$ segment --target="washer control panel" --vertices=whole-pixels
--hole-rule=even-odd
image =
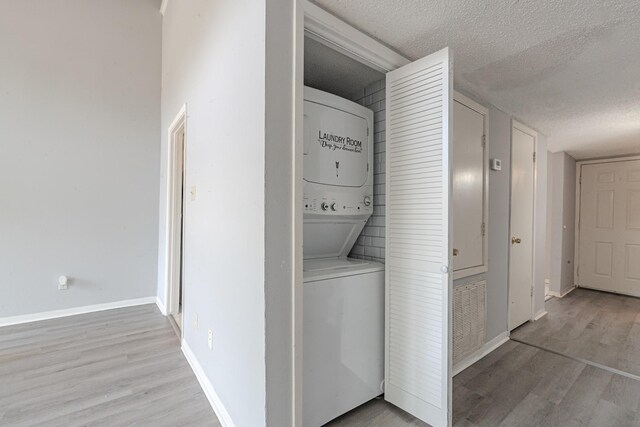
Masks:
[[[371,213],[373,210],[373,194],[368,194],[363,196],[336,194],[335,195],[324,193],[322,196],[318,195],[305,194],[303,200],[305,213],[327,214],[358,215]]]

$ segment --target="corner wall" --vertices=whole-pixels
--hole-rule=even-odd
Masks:
[[[189,349],[202,374],[200,380],[206,383],[225,419],[238,426],[289,425],[292,417],[292,305],[294,244],[293,233],[293,76],[286,62],[293,64],[293,2],[282,0],[270,2],[250,0],[175,0],[168,3],[162,26],[162,148],[161,169],[158,296],[164,302],[167,169],[168,127],[182,106],[187,105],[185,187],[187,194],[195,187],[195,200],[187,197],[184,207],[183,278],[183,346]],[[207,335],[209,328],[213,334],[213,349],[208,348]]]
[[[550,227],[548,248],[549,256],[547,273],[550,283],[550,291],[553,296],[562,296],[574,286],[575,211],[576,191],[576,160],[563,151],[556,153],[549,153],[549,159],[551,171],[551,194],[549,195]]]
[[[157,267],[158,188],[160,101],[161,20],[156,1],[125,1],[10,0],[2,2],[0,18],[0,142],[2,149],[0,160],[0,318],[75,308],[154,296]],[[65,274],[70,280],[68,289],[59,292],[57,278]]]

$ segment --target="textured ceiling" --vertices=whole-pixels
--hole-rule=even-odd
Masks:
[[[306,36],[304,42],[304,81],[305,85],[350,99],[356,91],[384,78],[384,74],[374,70],[360,62],[344,55]]]
[[[447,46],[453,48],[455,84],[457,88],[476,96],[513,115],[546,135],[551,151],[565,151],[577,158],[583,158],[640,152],[640,0],[499,0],[489,1],[467,0],[316,0],[317,4],[349,23],[383,42],[409,58],[416,59]]]

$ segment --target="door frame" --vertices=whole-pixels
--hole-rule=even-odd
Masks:
[[[581,181],[582,165],[622,162],[627,161],[640,160],[640,155],[621,155],[623,156],[605,157],[576,161],[576,182],[575,213],[574,228],[575,232],[574,253],[574,287],[576,288],[580,287],[579,276],[580,254],[580,216],[581,194]]]
[[[386,73],[407,64],[411,61],[378,41],[351,26],[308,0],[296,0],[296,18],[294,39],[295,44],[294,109],[294,134],[295,142],[294,165],[295,176],[294,191],[294,216],[295,221],[294,246],[296,250],[294,277],[292,326],[293,344],[293,385],[293,418],[295,426],[302,426],[303,360],[303,256],[302,252],[303,216],[302,206],[303,194],[303,139],[304,39],[305,35],[376,70]]]
[[[511,255],[512,245],[510,241],[512,234],[511,226],[512,222],[512,196],[513,190],[512,185],[513,169],[512,165],[513,157],[513,128],[517,129],[534,137],[534,151],[535,161],[533,161],[533,184],[532,241],[532,268],[531,275],[532,279],[531,292],[530,322],[536,320],[547,313],[543,311],[542,315],[537,315],[535,311],[535,298],[536,280],[535,270],[537,258],[536,253],[537,240],[536,235],[537,228],[536,225],[537,222],[536,207],[539,197],[538,190],[538,172],[539,133],[516,119],[511,119],[510,161],[509,192],[509,229],[508,242],[507,281],[507,331],[511,331],[510,327],[511,311],[511,301],[510,303],[511,291],[510,275],[511,271]]]
[[[187,120],[187,107],[184,103],[168,129],[168,145],[166,171],[167,177],[166,215],[165,234],[165,287],[164,291],[165,297],[164,316],[172,315],[172,308],[176,302],[175,289],[180,286],[182,249],[179,238],[184,241],[184,230],[182,230],[184,195],[180,196],[176,186],[179,180],[182,181],[186,174],[186,160]],[[178,132],[183,128],[183,151],[182,162],[177,161],[180,146],[178,142]],[[181,290],[184,296],[184,284]]]

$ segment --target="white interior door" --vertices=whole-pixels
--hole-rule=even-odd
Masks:
[[[579,286],[636,296],[640,296],[640,160],[626,161],[581,165],[581,185],[579,226],[580,233],[579,248],[578,281]]]
[[[451,422],[451,312],[450,293],[453,284],[449,272],[451,251],[450,202],[451,197],[450,154],[450,123],[452,103],[452,72],[449,49],[443,50],[388,73],[386,79],[387,118],[386,187],[387,201],[386,230],[385,399],[433,426],[445,426]]]
[[[511,217],[510,221],[511,237],[509,257],[509,330],[512,330],[531,319],[532,315],[533,289],[533,223],[534,201],[534,182],[535,178],[534,157],[537,134],[519,123],[513,121],[512,136],[511,191]]]
[[[485,226],[484,222],[485,178],[485,148],[484,144],[486,112],[481,112],[461,102],[454,98],[453,107],[452,140],[453,201],[452,206],[453,224],[453,263],[457,278],[479,273],[487,270],[481,268],[485,263]]]

